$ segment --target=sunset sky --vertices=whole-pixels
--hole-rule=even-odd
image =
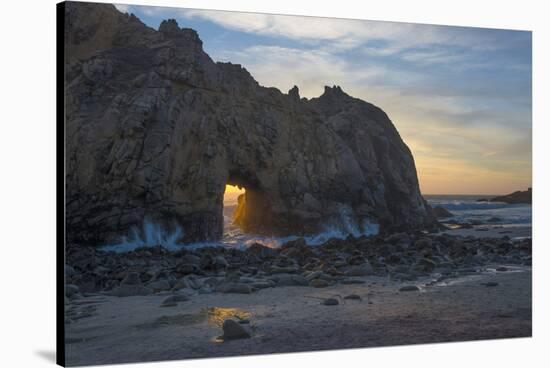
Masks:
[[[133,13],[149,26],[157,29],[162,19],[175,18],[181,27],[193,28],[198,32],[207,53],[216,61],[228,61],[243,65],[261,85],[278,87],[284,94],[294,85],[298,86],[302,97],[316,97],[322,94],[325,85],[340,85],[345,92],[381,107],[389,116],[414,155],[422,192],[426,194],[504,194],[531,186],[531,32],[323,18],[286,16],[231,12],[191,10],[171,8],[117,5],[118,10]]]

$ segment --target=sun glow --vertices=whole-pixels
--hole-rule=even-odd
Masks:
[[[245,193],[245,189],[243,187],[239,188],[238,186],[229,185],[229,184],[225,186],[224,199],[224,205],[236,205],[238,200],[239,195],[243,194]]]

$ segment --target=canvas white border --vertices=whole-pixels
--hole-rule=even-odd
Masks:
[[[2,278],[1,343],[0,365],[4,367],[40,367],[53,365],[55,339],[55,93],[55,0],[29,0],[3,3],[0,22],[2,42],[2,117],[0,143],[2,209],[0,213],[2,226],[2,263],[0,269]],[[347,350],[313,353],[286,354],[140,364],[144,367],[266,367],[404,366],[411,367],[468,367],[497,366],[501,367],[544,366],[548,359],[547,346],[550,341],[548,296],[550,239],[545,213],[549,204],[550,172],[547,161],[550,154],[547,142],[549,138],[550,64],[550,30],[544,1],[466,0],[456,1],[416,0],[352,1],[281,0],[266,2],[247,0],[192,0],[124,1],[120,3],[335,17],[533,30],[534,68],[533,84],[534,180],[534,299],[533,338],[474,342]],[[121,368],[133,365],[116,365]]]

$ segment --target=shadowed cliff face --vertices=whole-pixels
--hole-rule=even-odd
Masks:
[[[177,224],[185,230],[184,241],[219,239],[223,230],[223,194],[226,183],[246,187],[246,198],[241,203],[239,224],[245,231],[270,234],[307,233],[318,231],[327,224],[339,221],[344,210],[359,224],[367,221],[381,224],[382,230],[422,228],[433,224],[432,212],[421,196],[411,153],[384,112],[375,106],[349,96],[338,87],[326,88],[322,96],[313,100],[300,99],[297,87],[284,94],[274,88],[261,87],[241,65],[213,62],[202,49],[202,43],[195,30],[179,28],[174,20],[163,21],[158,32],[148,28],[134,16],[120,13],[112,5],[68,3],[66,17],[66,58],[67,216],[68,241],[101,244],[115,239],[146,218],[171,226]]]

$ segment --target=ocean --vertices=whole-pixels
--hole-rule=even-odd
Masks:
[[[529,204],[508,204],[496,202],[480,202],[479,199],[493,198],[496,195],[424,195],[424,197],[432,207],[438,206],[446,209],[454,215],[453,220],[460,223],[470,223],[474,225],[501,226],[509,227],[512,226],[531,226],[532,222],[532,206]]]

